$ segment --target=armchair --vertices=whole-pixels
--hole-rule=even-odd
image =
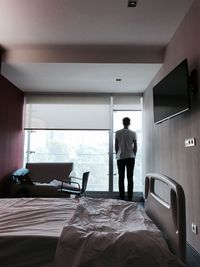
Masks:
[[[73,176],[71,176],[68,178],[62,181],[61,186],[61,188],[57,191],[62,192],[68,194],[72,194],[78,197],[80,197],[84,194],[85,196],[88,180],[89,176],[89,172],[84,172],[82,178],[77,177]]]

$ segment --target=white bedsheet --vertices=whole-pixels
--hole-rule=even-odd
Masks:
[[[79,199],[61,198],[57,199],[39,198],[22,198],[17,199],[0,199],[0,266],[5,267],[80,267],[171,267],[184,267],[174,255],[169,252],[167,245],[160,232],[137,204],[123,201],[108,199],[101,199],[83,198]]]
[[[45,263],[53,262],[58,241],[63,228],[71,218],[75,210],[79,200],[67,198],[22,198],[14,199],[0,199],[0,266],[5,267],[37,267]]]
[[[73,217],[64,228],[58,243],[54,265],[58,267],[120,267],[182,267],[184,266],[168,249],[167,245],[160,232],[148,217],[144,213],[137,204],[129,202],[115,200],[93,199],[82,198]]]

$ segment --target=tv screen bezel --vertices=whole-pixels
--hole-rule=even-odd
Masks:
[[[181,114],[191,109],[190,96],[190,83],[189,78],[188,63],[187,59],[185,59],[180,63],[171,71],[161,80],[153,87],[153,99],[154,117],[154,124],[159,124],[163,122]],[[186,77],[185,77],[187,81],[186,80],[187,88],[187,104],[186,108],[179,111],[170,115],[158,120],[155,120],[155,98],[155,89],[162,83],[166,80],[168,80],[172,73],[173,75],[183,64],[186,69],[186,73],[187,73]]]

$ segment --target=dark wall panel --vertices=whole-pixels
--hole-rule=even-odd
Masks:
[[[23,110],[24,94],[17,88],[0,74],[0,196],[6,196],[8,189],[7,178],[13,170],[22,166],[23,136],[22,126],[23,116]]]

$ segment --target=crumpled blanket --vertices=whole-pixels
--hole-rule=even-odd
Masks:
[[[80,203],[77,208],[74,215],[68,224],[64,227],[57,247],[54,265],[58,267],[133,267],[184,267],[185,265],[169,251],[168,247],[161,233],[158,229],[146,215],[142,209],[135,203],[109,199],[103,199],[81,198]]]

